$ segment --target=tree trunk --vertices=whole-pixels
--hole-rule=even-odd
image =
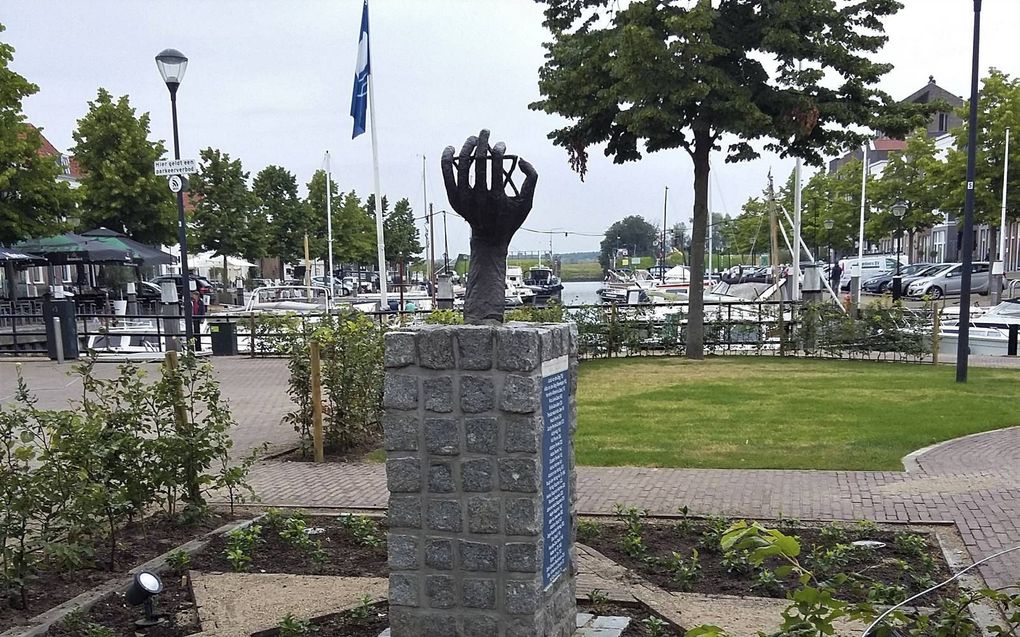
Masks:
[[[508,250],[508,242],[493,246],[472,236],[470,244],[471,255],[465,295],[464,315],[465,323],[472,324],[483,324],[502,323],[505,302],[506,268],[506,261]]]
[[[694,208],[693,213],[690,270],[689,304],[687,321],[686,350],[688,358],[699,360],[704,357],[704,293],[705,245],[709,214],[708,204],[709,188],[709,155],[712,143],[710,134],[706,131],[695,131],[695,143],[693,156],[694,166]]]
[[[228,258],[225,253],[223,256],[223,270],[222,279],[223,291],[225,292],[231,289],[231,286],[228,280]]]

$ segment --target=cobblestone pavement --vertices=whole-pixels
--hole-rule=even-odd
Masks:
[[[292,409],[292,403],[286,394],[287,362],[282,359],[255,359],[240,357],[218,357],[212,359],[216,376],[220,380],[223,394],[229,401],[238,426],[232,431],[235,456],[239,456],[268,441],[272,450],[285,447],[294,441],[294,431],[288,426],[280,424],[283,415]],[[72,363],[59,364],[39,358],[17,360],[7,358],[0,361],[0,405],[12,401],[17,385],[16,364],[21,362],[21,372],[29,388],[38,399],[38,407],[46,409],[68,408],[68,401],[81,399],[81,381],[71,373]],[[111,378],[117,374],[118,365],[109,363],[96,364],[95,373],[102,378]],[[150,363],[139,365],[152,377],[158,374],[159,365]]]
[[[733,470],[578,467],[578,511],[585,513],[610,513],[616,503],[645,508],[656,514],[671,514],[684,504],[695,514],[774,518],[782,516],[807,520],[849,520],[868,519],[878,522],[925,523],[955,523],[974,561],[1020,542],[1020,426],[949,441],[906,459],[907,472]],[[387,498],[385,468],[380,464],[323,464],[271,461],[256,466],[251,482],[266,505],[312,507],[385,508]],[[1020,555],[1010,554],[979,568],[989,584],[1003,585],[1020,579]]]

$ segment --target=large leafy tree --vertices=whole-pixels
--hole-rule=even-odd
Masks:
[[[384,221],[385,250],[388,259],[401,263],[417,257],[424,249],[419,240],[419,230],[415,221],[412,208],[407,198],[401,198],[395,205],[392,213],[388,215]]]
[[[868,221],[866,228],[869,236],[884,236],[901,231],[908,236],[904,244],[904,251],[911,260],[914,233],[935,226],[941,216],[938,212],[942,202],[937,189],[932,187],[943,172],[937,153],[934,139],[922,128],[908,136],[905,150],[892,153],[879,178],[874,180],[869,192],[870,203],[877,210]],[[897,220],[891,209],[898,203],[906,204],[906,212],[902,220]]]
[[[612,265],[612,256],[618,248],[626,248],[632,255],[652,253],[654,247],[654,243],[660,232],[654,225],[637,215],[630,215],[612,224],[606,231],[603,239],[600,244],[600,252],[599,261],[604,269],[609,269]]]
[[[311,235],[315,230],[310,207],[298,197],[297,181],[294,175],[280,166],[270,165],[258,173],[254,180],[252,189],[258,201],[258,214],[267,220],[267,254],[276,257],[280,260],[280,269],[282,273],[284,264],[301,260],[304,256],[304,238],[306,234]]]
[[[626,4],[600,0],[538,0],[546,4],[545,23],[553,37],[538,82],[543,98],[531,107],[568,118],[572,123],[549,134],[552,141],[568,149],[572,166],[584,176],[589,145],[606,144],[604,153],[618,163],[640,159],[639,140],[649,152],[682,147],[694,162],[694,208],[691,264],[695,281],[691,289],[686,351],[691,358],[703,357],[703,289],[698,283],[704,270],[710,155],[726,145],[725,161],[747,161],[759,155],[750,142],[757,141],[767,150],[800,157],[819,166],[824,155],[833,155],[866,139],[862,126],[880,129],[891,135],[903,134],[924,120],[908,116],[921,108],[897,104],[875,86],[891,66],[873,61],[886,40],[881,21],[902,7],[896,0],[861,0],[851,3],[833,0],[635,0]]]
[[[1020,218],[1020,78],[1014,78],[993,68],[988,77],[983,79],[979,96],[975,192],[975,221],[979,224],[989,224],[997,233],[1000,219],[1005,147],[1005,128],[1011,128],[1009,181],[1007,191],[1007,216],[1014,219]],[[938,182],[938,192],[942,199],[942,210],[961,214],[964,206],[968,131],[967,113],[969,109],[969,102],[960,107],[960,113],[964,120],[964,124],[955,130],[955,145],[948,152]]]
[[[210,251],[223,258],[224,263],[222,276],[225,289],[229,287],[227,268],[227,256],[240,256],[251,258],[261,257],[262,229],[255,211],[258,206],[258,200],[248,186],[249,173],[243,170],[242,163],[217,149],[208,148],[200,152],[200,171],[193,182],[192,189],[196,200],[194,217],[190,226],[196,249]]]
[[[39,91],[37,86],[9,68],[13,58],[14,48],[0,41],[0,244],[9,244],[26,238],[55,234],[63,229],[63,220],[74,211],[75,197],[68,183],[56,180],[62,169],[54,158],[39,154],[43,142],[38,130],[26,124],[21,101]],[[0,34],[6,29],[0,23]]]
[[[176,243],[177,233],[177,210],[165,179],[154,174],[153,163],[165,154],[163,142],[148,140],[150,119],[147,113],[137,116],[126,95],[114,100],[109,92],[100,87],[95,101],[89,102],[89,110],[77,123],[77,129],[73,134],[76,145],[72,151],[82,171],[80,227],[85,230],[101,226],[124,233],[141,242],[154,245]]]

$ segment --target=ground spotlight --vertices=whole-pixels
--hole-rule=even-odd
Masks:
[[[155,611],[155,602],[154,597],[164,589],[161,579],[154,573],[146,571],[140,571],[134,575],[132,582],[125,593],[126,601],[133,606],[143,605],[145,614],[144,618],[135,621],[135,625],[142,628],[156,625],[164,621]]]

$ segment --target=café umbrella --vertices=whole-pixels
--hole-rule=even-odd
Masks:
[[[140,265],[146,266],[172,264],[178,262],[176,257],[155,247],[138,242],[119,232],[105,228],[99,228],[81,233],[83,237],[97,240],[107,246],[123,248],[132,252],[138,259]]]
[[[69,232],[59,235],[28,240],[12,245],[13,249],[41,256],[51,265],[60,265],[98,263],[115,263],[127,265],[139,265],[144,259],[132,249],[118,242],[106,241],[101,237],[89,237]]]

